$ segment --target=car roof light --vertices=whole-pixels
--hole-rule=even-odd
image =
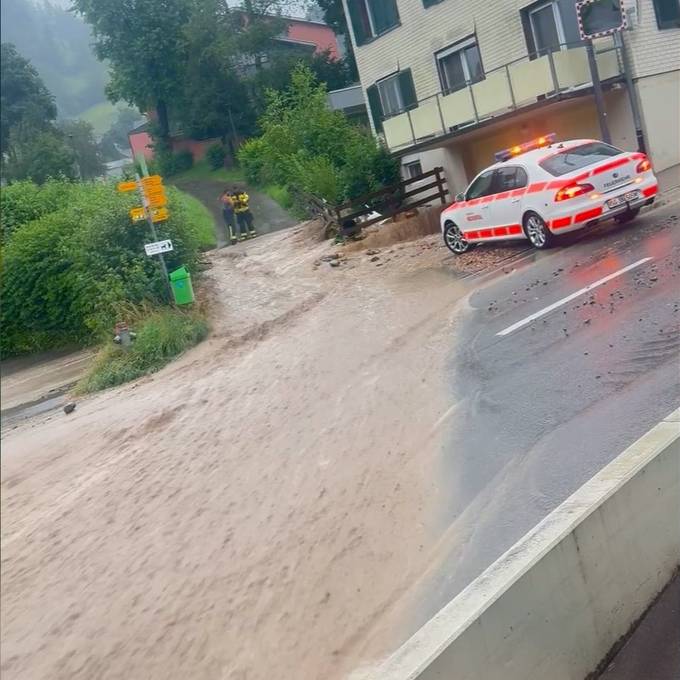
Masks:
[[[553,144],[556,140],[557,136],[554,132],[523,143],[495,153],[494,155],[496,162],[503,162],[522,153]]]

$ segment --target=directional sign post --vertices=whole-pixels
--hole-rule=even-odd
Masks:
[[[145,245],[145,251],[148,256],[158,255],[162,271],[167,287],[170,301],[174,300],[163,253],[173,251],[172,241],[168,240],[159,240],[155,227],[155,223],[167,220],[170,214],[167,208],[167,199],[160,175],[149,176],[145,163],[143,163],[144,173],[143,177],[136,173],[134,181],[120,182],[117,186],[118,192],[129,192],[137,190],[141,196],[143,205],[130,209],[129,214],[131,219],[135,222],[146,220],[149,226],[154,242]]]
[[[145,250],[148,255],[158,254],[164,279],[166,283],[170,301],[173,301],[173,296],[166,264],[162,253],[172,251],[172,245],[171,241],[159,241],[152,215],[151,208],[156,206],[151,206],[144,189],[144,180],[149,180],[148,175],[142,179],[137,173],[136,178],[136,182],[142,196],[146,218],[155,243],[145,245]],[[147,250],[148,246],[156,247],[160,248],[157,252],[151,253]],[[160,246],[166,244],[165,250]]]

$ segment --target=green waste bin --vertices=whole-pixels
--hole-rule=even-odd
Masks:
[[[189,304],[194,302],[194,297],[190,274],[184,265],[169,274],[169,277],[174,298],[176,304],[179,305]]]

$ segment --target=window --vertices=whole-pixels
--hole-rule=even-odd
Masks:
[[[495,173],[493,187],[493,193],[498,193],[526,187],[528,179],[526,171],[523,168],[515,166],[508,166],[496,170]]]
[[[414,108],[417,104],[416,93],[410,68],[406,69],[383,79],[368,88],[366,92],[374,125],[377,131],[382,130],[382,122],[384,118],[396,115],[406,110]]]
[[[604,160],[609,157],[616,156],[623,153],[621,150],[602,142],[592,142],[564,150],[539,162],[539,165],[545,170],[554,176],[560,176]]]
[[[404,110],[403,99],[400,86],[398,74],[380,81],[377,85],[380,97],[382,109],[385,116],[393,115]]]
[[[664,29],[680,27],[680,0],[653,0],[657,23],[659,29]]]
[[[410,179],[418,176],[423,173],[422,168],[420,160],[407,163],[403,165],[404,171],[405,179]]]
[[[556,1],[549,1],[536,4],[522,11],[522,18],[530,54],[534,56],[541,56],[553,51],[559,50],[566,41],[560,10]]]
[[[494,193],[492,189],[492,182],[494,174],[494,170],[487,170],[478,176],[469,187],[466,193],[466,200],[469,200],[482,197]]]
[[[356,44],[360,46],[398,26],[400,21],[395,0],[347,0],[348,10],[354,33]]]
[[[430,7],[434,5],[438,4],[444,0],[423,0],[423,6],[426,8]]]
[[[485,78],[480,54],[476,39],[472,37],[440,52],[436,56],[442,91],[448,93],[464,88],[467,84],[479,82]]]

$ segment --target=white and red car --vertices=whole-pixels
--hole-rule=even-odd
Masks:
[[[456,196],[456,201],[441,213],[441,228],[445,243],[454,254],[465,253],[473,244],[513,239],[528,239],[535,248],[548,248],[555,236],[579,229],[613,218],[622,223],[634,219],[642,206],[652,203],[658,191],[658,185],[649,160],[644,153],[623,151],[601,141],[586,139],[557,142],[552,134],[495,154],[498,162],[478,174],[464,193]]]

